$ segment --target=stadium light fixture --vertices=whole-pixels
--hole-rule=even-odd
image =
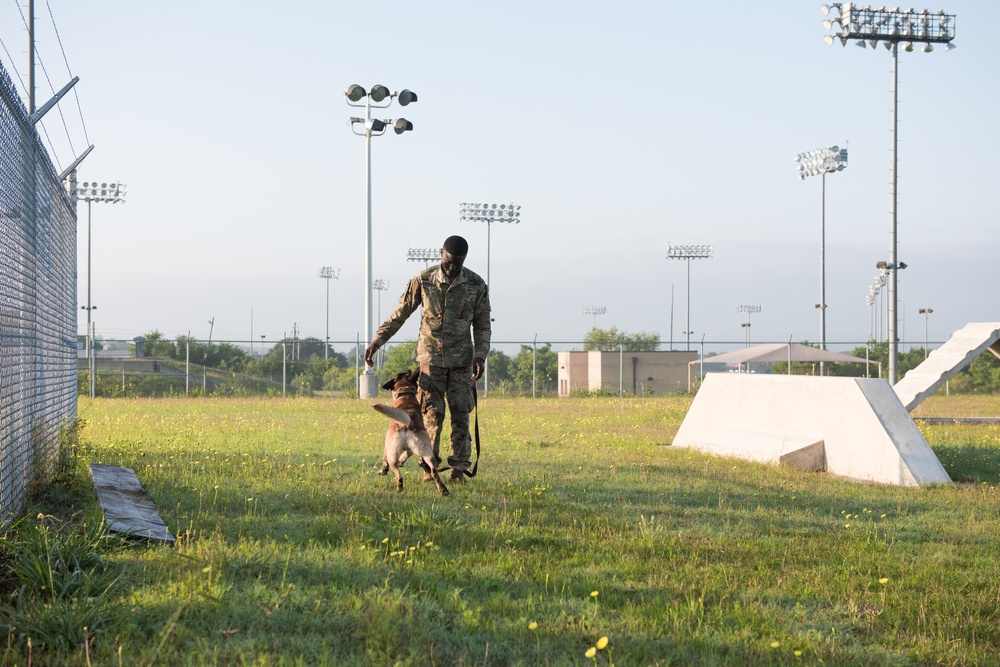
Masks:
[[[395,98],[402,107],[418,100],[416,94],[409,90],[393,91],[378,83],[369,91],[356,84],[352,84],[344,91],[348,106],[365,108],[364,118],[352,117],[348,121],[354,134],[366,137],[366,208],[367,214],[366,237],[366,258],[364,282],[365,296],[365,344],[371,341],[373,333],[372,310],[372,225],[371,180],[371,137],[383,135],[388,127],[392,126],[397,135],[413,129],[413,124],[404,118],[394,119],[372,119],[371,108],[381,109],[389,107]],[[364,366],[363,377],[359,382],[359,398],[373,398],[377,396],[378,382],[373,369]]]
[[[339,279],[340,269],[330,266],[323,266],[318,273],[319,277],[326,280],[326,344],[324,350],[324,359],[328,359],[328,351],[330,342],[329,327],[329,307],[330,279]]]
[[[686,337],[686,350],[690,352],[690,336],[692,332],[690,324],[690,268],[692,259],[707,259],[712,257],[714,251],[712,245],[682,245],[674,246],[668,245],[667,259],[672,259],[687,260],[687,277],[686,286],[687,290],[686,309],[686,329],[684,333]]]
[[[407,261],[425,261],[425,268],[431,263],[440,259],[440,249],[430,248],[409,248],[407,251]]]
[[[501,204],[461,203],[460,208],[460,222],[486,222],[488,231],[487,256],[487,285],[490,285],[491,225],[494,222],[520,224],[520,206],[512,203],[508,204]]]
[[[737,307],[737,313],[745,313],[747,316],[747,321],[740,326],[746,330],[746,347],[749,348],[750,344],[750,339],[751,315],[761,313],[763,309],[762,304],[742,304]]]
[[[924,344],[925,359],[927,358],[929,349],[928,342],[928,336],[929,316],[934,312],[933,309],[927,308],[919,308],[918,313],[925,316],[925,346]]]
[[[881,42],[892,54],[892,122],[890,196],[890,237],[888,297],[888,339],[889,347],[888,380],[891,386],[898,380],[898,279],[896,267],[897,246],[898,138],[898,53],[901,42],[905,51],[912,52],[915,43],[924,45],[922,52],[933,52],[932,44],[943,44],[945,52],[955,48],[956,15],[940,10],[936,12],[892,7],[860,5],[850,2],[821,5],[822,13],[829,18],[822,22],[827,31],[835,31],[824,36],[825,44],[832,45],[838,41],[843,45],[852,40],[860,47],[870,46],[874,49]]]
[[[125,202],[126,187],[119,182],[109,183],[88,181],[78,185],[74,193],[77,200],[87,201],[87,304],[81,308],[87,312],[86,354],[88,362],[89,386],[89,396],[93,399],[96,393],[96,363],[93,347],[93,337],[92,310],[96,309],[91,300],[92,255],[91,250],[91,206],[93,202],[117,204]]]
[[[597,329],[597,316],[606,314],[607,310],[606,306],[585,306],[581,308],[584,315],[593,315],[594,319],[594,328]]]
[[[835,145],[830,147],[815,149],[795,156],[800,181],[807,177],[819,175],[821,179],[821,218],[820,273],[820,303],[816,306],[820,313],[820,348],[826,350],[826,312],[827,305],[825,301],[825,176],[829,173],[833,173],[844,170],[847,166],[848,154],[847,148],[842,149]],[[822,375],[824,366],[821,362],[820,371]]]
[[[486,282],[488,287],[492,287],[490,278],[491,260],[491,227],[493,222],[520,224],[520,206],[513,203],[504,204],[470,203],[460,203],[460,222],[486,222],[488,234],[487,251],[487,271]],[[487,358],[484,370],[484,394],[488,392],[489,384],[489,364]]]

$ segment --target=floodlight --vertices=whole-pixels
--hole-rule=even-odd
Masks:
[[[350,102],[358,102],[367,95],[367,93],[364,88],[357,84],[353,84],[348,87],[345,94]]]
[[[418,101],[417,94],[407,89],[404,89],[398,93],[397,97],[398,101],[401,106],[405,106],[413,102]]]
[[[366,223],[366,251],[364,291],[365,295],[364,328],[365,341],[371,341],[374,327],[372,320],[372,293],[374,283],[372,279],[372,238],[371,137],[384,135],[387,125],[392,124],[397,135],[414,128],[412,123],[404,119],[393,120],[371,118],[372,103],[386,102],[376,107],[380,109],[391,106],[392,98],[398,95],[382,84],[374,85],[369,94],[359,85],[353,84],[345,92],[349,106],[364,106],[366,114],[364,118],[350,118],[349,122],[353,133],[366,138],[366,164],[367,168],[366,187],[367,218]],[[363,378],[359,378],[359,398],[373,398],[377,395],[378,385],[374,371],[366,367]],[[402,106],[414,100],[416,96],[404,90],[404,94],[400,102]],[[357,104],[365,97],[369,98],[362,104]]]
[[[690,268],[692,259],[704,259],[711,258],[713,253],[713,247],[710,245],[684,245],[678,246],[668,245],[667,259],[682,259],[687,261],[687,279],[686,283],[687,289],[686,310],[687,310],[685,334],[687,338],[686,343],[687,350],[690,351],[690,335],[692,332],[690,324]]]
[[[821,310],[820,325],[820,349],[826,349],[826,345],[825,264],[825,174],[841,171],[846,168],[848,157],[847,147],[842,149],[836,145],[825,148],[814,149],[796,158],[798,174],[801,181],[808,176],[821,176],[822,195],[821,200],[821,242],[820,265],[820,297],[821,301],[818,306]]]

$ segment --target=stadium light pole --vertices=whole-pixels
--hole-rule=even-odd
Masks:
[[[328,351],[330,342],[329,327],[329,306],[330,284],[331,279],[339,279],[340,269],[330,266],[323,266],[318,273],[319,277],[326,280],[326,344],[324,350],[324,359],[328,359]]]
[[[826,312],[827,305],[825,299],[825,175],[841,171],[847,167],[848,152],[846,148],[841,149],[837,146],[830,147],[816,149],[797,155],[795,159],[800,180],[817,175],[821,176],[821,223],[820,266],[820,302],[815,306],[820,312],[820,348],[826,350]],[[823,374],[823,362],[820,366],[820,374]]]
[[[87,303],[82,308],[87,314],[86,354],[88,363],[89,385],[89,394],[91,399],[95,398],[96,390],[96,362],[94,354],[92,336],[92,311],[97,307],[92,305],[91,296],[92,257],[91,250],[91,206],[93,202],[106,203],[125,203],[125,186],[119,182],[111,183],[84,182],[76,188],[76,199],[87,202]]]
[[[486,223],[488,232],[487,253],[487,274],[486,281],[488,289],[492,287],[490,280],[491,244],[491,225],[495,222],[519,224],[521,206],[513,203],[506,204],[460,203],[460,221],[465,222],[477,221]],[[488,393],[489,387],[489,360],[487,355],[484,365],[484,394]]]
[[[460,221],[465,222],[477,221],[486,223],[488,232],[487,255],[487,285],[490,286],[491,226],[493,222],[520,224],[520,206],[512,203],[508,204],[498,204],[462,203],[460,207]]]
[[[407,261],[425,261],[425,269],[431,262],[440,260],[440,249],[428,248],[409,248],[407,251]]]
[[[922,308],[918,310],[918,313],[925,316],[925,344],[924,348],[925,352],[925,360],[928,355],[928,336],[929,316],[934,312],[933,309],[927,308]]]
[[[597,327],[597,316],[606,314],[607,310],[606,306],[583,306],[582,309],[582,314],[587,315],[593,315],[594,319],[594,329],[598,328]]]
[[[351,117],[349,123],[353,133],[359,136],[364,136],[366,141],[366,209],[367,213],[366,236],[366,258],[364,283],[365,295],[365,345],[369,343],[373,336],[372,311],[372,204],[371,177],[371,136],[382,136],[391,125],[397,135],[413,129],[413,124],[404,118],[379,120],[371,117],[371,108],[381,109],[389,107],[395,98],[402,107],[417,101],[417,95],[410,90],[392,91],[380,84],[375,85],[369,92],[357,84],[351,84],[345,92],[348,106],[365,108],[365,118]],[[378,382],[373,370],[365,365],[362,378],[359,382],[359,398],[373,398],[377,396]]]
[[[763,309],[762,304],[742,304],[737,307],[737,313],[746,313],[747,317],[747,321],[741,324],[741,327],[746,329],[746,347],[749,348],[750,344],[750,339],[751,315],[761,313]]]
[[[844,46],[850,41],[863,48],[870,46],[874,50],[880,42],[892,53],[892,91],[890,206],[890,236],[888,294],[888,340],[889,344],[888,379],[891,386],[898,380],[898,283],[897,266],[901,267],[897,260],[898,108],[898,54],[900,43],[904,43],[904,51],[913,52],[915,42],[924,44],[921,50],[926,53],[933,52],[932,44],[943,44],[945,52],[954,49],[956,16],[943,11],[931,12],[926,9],[919,11],[911,9],[859,6],[846,2],[820,6],[825,18],[823,25],[827,32],[836,29],[836,33],[829,33],[824,36],[825,43],[831,46],[838,41]]]
[[[687,291],[686,308],[686,329],[684,332],[686,336],[686,350],[690,352],[690,336],[692,332],[690,325],[690,268],[692,259],[707,259],[712,257],[714,248],[710,245],[686,245],[674,246],[668,245],[667,259],[682,259],[687,261],[687,276],[686,287]]]

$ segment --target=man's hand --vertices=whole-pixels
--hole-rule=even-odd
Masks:
[[[484,372],[485,368],[485,361],[481,358],[474,358],[472,365],[472,379],[474,382],[479,380],[482,376]]]
[[[366,349],[364,355],[364,359],[366,364],[370,367],[374,367],[374,354],[378,351],[379,347],[374,341]]]

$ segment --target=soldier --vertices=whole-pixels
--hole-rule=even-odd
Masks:
[[[479,275],[463,267],[468,251],[468,242],[460,236],[449,236],[442,245],[440,265],[426,268],[410,280],[396,308],[379,328],[365,351],[365,361],[369,367],[374,366],[374,355],[400,328],[418,306],[423,306],[416,355],[420,370],[421,407],[425,425],[432,440],[435,459],[440,463],[439,448],[446,398],[451,421],[451,454],[448,458],[452,481],[463,483],[471,462],[469,414],[473,407],[472,384],[483,375],[491,338],[490,309],[487,284]],[[432,480],[431,474],[425,470],[424,481]]]

